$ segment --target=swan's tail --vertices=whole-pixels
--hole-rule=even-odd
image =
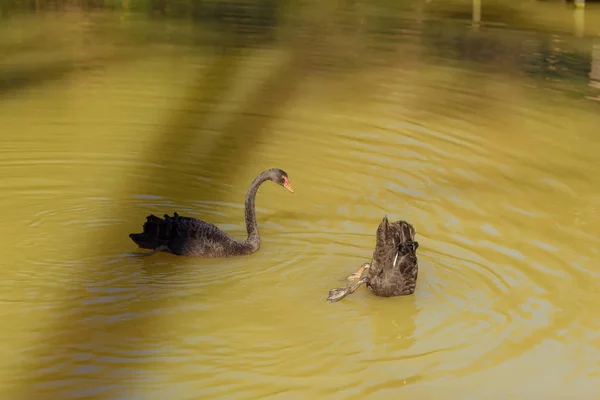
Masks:
[[[415,231],[412,225],[405,221],[401,220],[393,223],[395,227],[395,241],[397,245],[395,255],[393,260],[392,265],[395,269],[397,267],[397,263],[403,256],[407,254],[411,254],[416,255],[416,251],[419,246],[419,242],[414,241]]]
[[[173,220],[178,217],[176,212],[173,218],[165,214],[164,219],[151,214],[146,217],[146,221],[143,226],[143,233],[132,233],[128,235],[140,248],[153,250],[168,243],[171,238],[173,224]]]
[[[392,225],[396,243],[401,244],[414,241],[415,231],[413,226],[408,222],[403,220],[399,220],[390,224]]]

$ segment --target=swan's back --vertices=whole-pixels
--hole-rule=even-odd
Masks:
[[[369,280],[368,285],[376,295],[385,297],[411,294],[415,291],[418,272],[418,264],[416,254],[418,243],[414,241],[415,229],[410,223],[402,220],[390,224],[385,216],[377,229],[376,244],[369,273]]]

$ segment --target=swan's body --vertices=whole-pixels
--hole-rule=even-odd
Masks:
[[[397,221],[390,224],[385,216],[377,229],[376,238],[376,243],[371,262],[365,264],[348,279],[360,279],[355,284],[342,288],[331,289],[327,300],[334,302],[338,301],[357,290],[362,284],[366,283],[368,288],[377,296],[389,297],[413,294],[416,288],[418,273],[418,263],[416,255],[416,251],[419,245],[414,239],[415,231],[412,225],[405,221]],[[364,270],[368,270],[368,276],[362,279],[361,276]]]
[[[245,255],[256,252],[260,247],[260,238],[255,213],[255,197],[259,187],[263,182],[270,180],[283,186],[291,192],[293,192],[286,173],[279,169],[271,169],[262,173],[252,182],[246,196],[245,209],[245,218],[248,235],[246,240],[238,240],[227,234],[211,223],[195,218],[179,216],[176,212],[172,217],[165,214],[163,219],[152,214],[147,216],[144,224],[142,233],[133,233],[128,236],[141,248],[153,250],[150,254],[162,251],[178,255],[206,257],[223,257]]]
[[[144,232],[139,234],[130,234],[131,239],[141,248],[162,251],[180,255],[189,255],[205,257],[221,257],[250,254],[258,250],[260,246],[260,241],[239,241],[227,234],[211,223],[194,218],[180,216],[174,212],[174,216],[164,215],[164,219],[153,215],[148,216],[144,225]]]

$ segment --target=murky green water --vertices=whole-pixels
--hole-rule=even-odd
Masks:
[[[435,14],[432,5],[401,10],[356,3],[352,5],[306,5],[284,15],[271,29],[256,27],[241,17],[226,19],[230,37],[208,23],[141,18],[132,14],[70,11],[12,16],[0,26],[4,54],[0,68],[1,171],[3,222],[0,229],[4,249],[0,272],[1,349],[0,386],[3,398],[176,399],[220,398],[235,399],[282,398],[374,399],[405,396],[421,399],[597,398],[600,393],[600,323],[594,316],[600,300],[598,187],[599,124],[598,11],[588,5],[584,17],[556,4],[540,4],[520,16],[532,26],[502,24],[502,18],[483,9],[481,25],[473,27],[469,14]],[[257,197],[257,216],[263,243],[259,253],[241,258],[204,260],[160,254],[149,258],[131,256],[138,251],[126,234],[139,231],[146,214],[178,213],[206,219],[238,237],[244,237],[243,202],[248,185],[258,173],[273,166],[286,170],[295,190],[293,195],[273,184],[264,184]],[[383,215],[413,222],[419,243],[419,280],[415,296],[383,300],[361,290],[338,304],[324,303],[328,289],[345,284],[345,277],[371,256],[375,230]]]

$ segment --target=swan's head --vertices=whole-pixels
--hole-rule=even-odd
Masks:
[[[268,179],[269,179],[278,184],[282,186],[292,193],[294,193],[294,191],[292,187],[291,186],[287,173],[283,170],[274,168],[268,171],[267,170],[268,175]]]

